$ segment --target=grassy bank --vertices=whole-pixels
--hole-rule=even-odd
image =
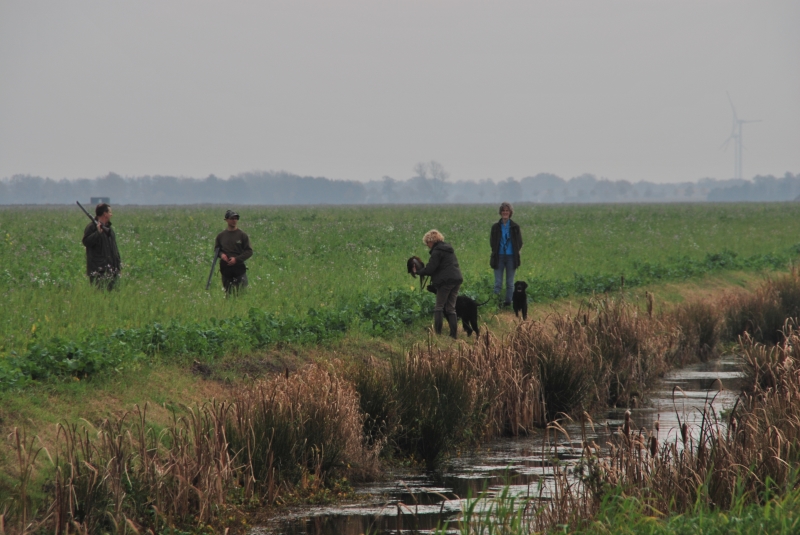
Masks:
[[[800,491],[790,486],[777,492],[766,492],[755,501],[742,494],[736,495],[729,508],[714,507],[702,502],[680,513],[662,511],[653,507],[646,501],[629,495],[623,487],[613,487],[606,495],[591,516],[569,524],[552,525],[530,520],[541,507],[537,502],[514,496],[505,488],[488,508],[484,510],[477,507],[485,497],[468,500],[464,521],[438,529],[437,534],[451,533],[454,528],[462,535],[477,535],[483,533],[504,533],[510,535],[538,533],[589,535],[694,535],[698,533],[716,535],[792,535],[800,531]]]
[[[781,346],[762,345],[800,303],[800,277],[794,273],[768,281],[754,292],[731,292],[712,302],[688,301],[660,312],[645,299],[640,306],[620,294],[591,300],[575,313],[521,323],[501,340],[488,331],[474,343],[417,345],[407,353],[388,352],[385,358],[347,355],[269,374],[256,381],[236,381],[213,402],[185,405],[176,400],[164,400],[161,407],[139,405],[121,414],[96,418],[83,425],[57,424],[49,436],[36,438],[14,429],[5,461],[6,518],[24,532],[27,525],[98,532],[122,525],[158,531],[165,526],[185,526],[196,530],[241,529],[252,510],[296,500],[328,500],[347,492],[349,480],[373,477],[382,462],[410,461],[433,467],[451,450],[501,435],[521,434],[564,415],[578,416],[609,405],[623,405],[645,396],[651,382],[668,368],[693,359],[709,358],[724,344],[743,335],[742,327],[762,325],[743,339],[752,363],[753,402],[766,400],[764,388],[776,388],[782,370],[771,366],[793,357],[794,339]],[[648,436],[625,435],[609,462],[587,447],[586,487],[592,494],[572,494],[535,522],[577,522],[590,517],[614,485],[661,492],[666,507],[686,507],[701,498],[709,469],[708,460],[721,438],[710,431],[701,433],[706,445],[658,443],[647,458]],[[751,426],[746,436],[763,437],[758,406],[741,407],[735,417]],[[753,476],[751,481],[788,481],[778,462]],[[745,490],[748,504],[770,488],[757,484]],[[762,451],[764,443],[742,443],[742,456]],[[659,466],[664,480],[642,481]],[[794,444],[795,438],[782,435],[777,444]],[[194,363],[192,369],[203,375],[203,363]],[[730,462],[747,467],[746,459],[736,458]],[[112,381],[100,391],[114,392]]]

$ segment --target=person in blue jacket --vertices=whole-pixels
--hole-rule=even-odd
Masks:
[[[499,209],[500,220],[491,227],[490,238],[491,251],[490,266],[494,271],[495,279],[494,294],[500,295],[502,287],[504,270],[506,277],[506,290],[503,305],[508,307],[511,303],[514,286],[515,271],[520,265],[520,252],[523,242],[519,225],[510,219],[513,214],[513,206],[507,202],[502,202]]]

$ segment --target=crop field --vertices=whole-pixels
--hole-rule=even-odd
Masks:
[[[103,353],[102,341],[111,337],[138,354],[193,352],[206,355],[250,349],[279,341],[315,342],[356,329],[382,337],[420,319],[428,321],[432,300],[405,271],[405,260],[413,254],[427,260],[427,250],[420,240],[426,231],[436,227],[455,248],[466,281],[461,292],[484,299],[490,296],[494,277],[489,266],[489,228],[498,218],[495,206],[272,207],[240,205],[240,227],[249,234],[255,254],[248,263],[250,287],[245,294],[226,300],[216,272],[209,292],[205,291],[215,235],[224,229],[223,206],[142,207],[115,205],[113,222],[124,267],[119,290],[107,295],[88,286],[81,232],[88,220],[75,206],[0,208],[0,293],[4,304],[0,317],[0,355],[13,358],[37,350],[41,359],[69,360],[64,366],[77,366],[81,348],[92,347]],[[531,301],[543,301],[616,289],[623,274],[627,286],[686,279],[721,270],[785,270],[800,252],[800,203],[777,204],[674,205],[517,206],[513,219],[520,224],[525,243],[517,279],[528,280]],[[228,346],[246,330],[257,341]],[[175,346],[176,335],[197,339],[192,343]],[[54,356],[54,347],[61,347],[61,357]]]

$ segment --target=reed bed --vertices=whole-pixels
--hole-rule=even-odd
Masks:
[[[800,270],[795,266],[789,274],[769,279],[752,293],[740,292],[729,296],[721,304],[725,326],[725,335],[728,340],[735,340],[747,332],[756,342],[778,344],[784,337],[783,329],[786,318],[800,318]]]
[[[800,301],[800,278],[796,272],[768,282],[753,295],[735,294],[713,303],[688,303],[656,314],[651,298],[642,306],[617,294],[592,300],[573,315],[554,314],[539,321],[523,321],[503,340],[486,330],[472,343],[462,341],[442,347],[430,340],[393,359],[319,363],[240,386],[228,401],[181,408],[167,425],[159,428],[148,420],[146,406],[95,425],[60,425],[57,443],[50,452],[19,430],[11,434],[12,448],[17,454],[17,492],[0,517],[0,533],[34,533],[157,532],[166,526],[190,526],[194,529],[242,529],[241,513],[251,507],[282,503],[289,495],[307,499],[324,492],[338,478],[369,478],[376,475],[381,458],[410,459],[432,469],[452,450],[497,436],[525,434],[537,426],[561,434],[560,417],[587,418],[587,413],[612,405],[633,405],[643,398],[654,380],[672,366],[713,355],[750,313],[750,328],[756,324],[752,311],[772,308],[788,314]],[[800,433],[800,330],[784,316],[778,345],[762,340],[766,328],[746,329],[739,339],[751,385],[723,423],[709,405],[699,432],[661,436],[658,429],[638,430],[630,419],[621,427],[608,455],[595,444],[584,444],[584,459],[578,480],[556,464],[556,493],[551,501],[530,508],[524,524],[535,530],[566,524],[582,526],[613,493],[635,498],[660,513],[686,512],[700,502],[713,509],[758,501],[768,491],[785,489],[795,481]],[[36,503],[28,489],[39,473],[50,473],[46,503]]]
[[[626,420],[610,458],[602,459],[596,455],[588,455],[591,490],[596,499],[600,499],[608,485],[621,485],[632,494],[645,499],[650,506],[662,512],[687,512],[700,501],[711,507],[727,509],[742,495],[752,502],[758,502],[766,491],[784,491],[796,483],[800,426],[800,369],[798,365],[800,330],[791,330],[780,345],[769,347],[747,336],[742,338],[740,348],[747,362],[751,380],[749,392],[742,393],[725,423],[717,420],[711,403],[707,406],[697,436],[688,433],[684,425],[672,439],[663,440],[658,429],[637,432]]]
[[[555,465],[552,500],[541,500],[539,496],[516,496],[505,490],[481,507],[477,506],[488,499],[485,495],[468,501],[458,530],[464,535],[494,532],[512,534],[555,532],[586,533],[611,533],[621,529],[626,533],[718,532],[723,533],[796,533],[800,526],[800,341],[800,330],[789,323],[780,345],[765,345],[748,335],[741,337],[739,349],[745,357],[749,385],[722,422],[713,407],[713,399],[709,399],[697,432],[692,434],[684,422],[675,433],[667,434],[656,425],[653,429],[638,429],[628,411],[608,451],[602,451],[598,445],[584,441],[582,460],[572,474]],[[555,433],[564,433],[558,423],[551,423],[548,428]]]
[[[309,494],[323,487],[329,474],[366,475],[375,473],[377,448],[368,448],[362,436],[362,416],[353,386],[322,366],[309,366],[297,374],[283,375],[244,388],[229,402],[215,402],[187,408],[159,433],[146,418],[146,406],[116,419],[105,420],[96,428],[90,425],[59,426],[56,454],[52,459],[52,501],[46,509],[33,510],[24,489],[36,464],[38,450],[19,432],[13,433],[20,471],[20,493],[14,509],[6,511],[17,521],[6,529],[13,533],[33,533],[45,528],[56,533],[157,533],[165,526],[220,527],[220,518],[239,519],[242,506],[276,503],[280,496],[299,489]]]
[[[345,469],[348,474],[369,474],[375,470],[375,454],[379,447],[368,448],[362,431],[364,418],[359,406],[359,401],[353,384],[334,373],[335,361],[328,366],[312,365],[292,374],[286,373],[264,381],[259,381],[236,396],[233,407],[233,415],[226,423],[231,451],[236,451],[247,474],[245,488],[250,489],[255,485],[269,490],[266,495],[267,503],[273,503],[277,496],[277,485],[281,483],[321,486],[327,474]]]

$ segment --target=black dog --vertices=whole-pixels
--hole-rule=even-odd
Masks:
[[[407,272],[415,278],[417,277],[416,272],[422,270],[425,266],[424,262],[420,258],[416,256],[411,256],[407,261]],[[424,285],[427,277],[421,277],[420,284],[420,292]],[[416,267],[416,270],[413,268]]]
[[[470,337],[473,331],[479,336],[478,315],[478,308],[488,302],[488,300],[482,303],[477,303],[475,300],[463,295],[457,296],[455,309],[457,317],[462,318],[462,325],[464,330]],[[437,291],[436,287],[432,285],[428,285],[427,290],[435,294]]]
[[[516,281],[514,285],[514,290],[512,298],[512,306],[516,316],[518,316],[521,310],[523,319],[523,320],[527,319],[527,314],[528,304],[526,290],[528,286],[526,282],[522,281]]]
[[[416,271],[421,271],[425,266],[424,262],[420,258],[416,256],[411,256],[407,261],[407,272],[416,278],[416,273],[413,268],[416,266]]]

